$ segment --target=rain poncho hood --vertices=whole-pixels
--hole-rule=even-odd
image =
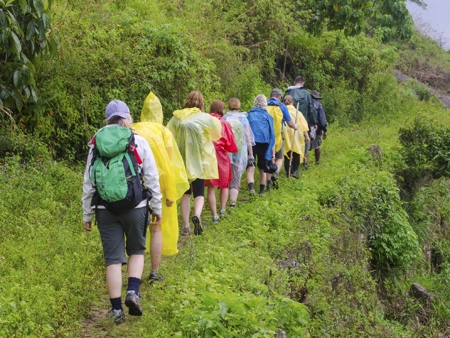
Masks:
[[[216,118],[221,122],[222,128],[221,135],[222,137],[214,143],[218,165],[219,178],[210,180],[212,185],[221,188],[227,188],[232,179],[231,170],[231,162],[227,152],[234,153],[238,152],[238,147],[237,147],[231,125],[226,121],[224,120],[220,114],[210,113],[210,115]]]
[[[185,164],[188,180],[191,182],[198,178],[203,179],[217,179],[219,176],[215,149],[212,141],[220,140],[222,127],[219,120],[201,111],[197,108],[187,108],[175,111],[172,118],[168,123],[167,127],[173,134]]]

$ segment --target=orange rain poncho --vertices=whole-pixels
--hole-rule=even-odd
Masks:
[[[188,180],[191,182],[198,178],[207,180],[219,178],[218,167],[215,150],[213,142],[219,140],[221,136],[221,124],[219,120],[206,113],[201,112],[199,108],[187,108],[174,111],[172,119],[168,123],[167,127],[173,134],[185,164]]]
[[[298,129],[295,134],[295,138],[294,143],[293,152],[300,154],[300,163],[303,163],[305,145],[304,132],[309,130],[308,125],[302,113],[298,110],[298,119],[296,123],[298,124]],[[289,151],[291,151],[292,143],[293,142],[294,130],[290,128],[284,128],[283,133],[285,142],[284,143],[284,155],[288,156]],[[296,108],[292,105],[287,105],[291,118],[295,123],[296,117]]]
[[[139,135],[145,138],[149,144],[153,153],[159,174],[159,181],[163,200],[161,229],[163,240],[163,247],[162,254],[167,256],[176,254],[178,252],[177,245],[179,233],[177,210],[176,202],[171,207],[167,207],[165,200],[171,200],[175,201],[179,199],[189,187],[183,160],[180,153],[172,133],[168,129],[162,125],[163,119],[162,107],[158,98],[151,92],[145,100],[141,113],[141,122],[133,124],[132,129]],[[146,244],[146,253],[150,248],[150,239],[151,233],[149,233]]]
[[[229,122],[225,121],[220,114],[214,113],[210,113],[210,115],[216,118],[221,122],[222,128],[221,136],[222,136],[219,140],[214,142],[214,146],[216,151],[216,155],[218,164],[218,168],[219,178],[210,180],[212,185],[221,188],[227,188],[232,179],[231,166],[231,161],[228,153],[234,153],[238,152],[238,150],[232,128]]]

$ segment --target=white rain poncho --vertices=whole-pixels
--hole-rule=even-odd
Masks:
[[[231,124],[238,149],[237,153],[230,154],[231,163],[238,168],[239,171],[243,171],[246,167],[248,158],[248,145],[252,146],[255,145],[254,136],[249,123],[246,112],[238,112],[228,111],[222,118]]]

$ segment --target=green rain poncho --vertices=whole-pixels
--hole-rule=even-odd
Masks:
[[[173,134],[185,164],[187,176],[190,182],[196,179],[218,179],[218,167],[215,150],[213,143],[221,138],[221,124],[219,120],[201,111],[197,108],[187,108],[175,111],[172,118],[168,123],[167,127]]]
[[[189,187],[183,160],[180,153],[172,133],[168,129],[162,125],[163,119],[162,107],[158,98],[152,92],[145,99],[141,114],[141,122],[133,124],[132,129],[138,134],[146,139],[150,146],[154,156],[159,175],[159,181],[163,200],[161,229],[163,238],[163,255],[175,255],[178,251],[177,246],[179,231],[178,224],[177,207],[175,202],[171,207],[167,207],[166,200],[170,200],[174,201],[178,200]],[[147,236],[146,251],[150,250],[150,236]]]

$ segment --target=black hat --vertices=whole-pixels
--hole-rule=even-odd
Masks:
[[[321,97],[319,92],[315,90],[314,90],[311,92],[311,96],[316,99],[322,99],[322,97]]]

